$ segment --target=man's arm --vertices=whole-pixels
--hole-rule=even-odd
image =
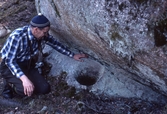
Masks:
[[[72,58],[73,58],[74,54],[75,53],[71,52],[68,48],[67,50],[67,47],[63,45],[54,38],[52,37],[54,36],[49,35],[46,39],[47,42],[45,43],[47,44],[59,52]]]
[[[45,42],[59,52],[70,57],[76,59],[74,60],[82,61],[81,58],[85,58],[89,57],[85,54],[75,54],[69,50],[66,48],[68,47],[66,47],[59,42],[54,38],[52,37],[54,36],[49,35],[47,39],[46,37],[46,41],[48,42]]]
[[[24,90],[24,94],[30,96],[31,96],[34,90],[34,86],[33,84],[22,71],[17,63],[16,59],[17,55],[17,51],[19,47],[19,41],[18,41],[16,36],[13,36],[9,37],[8,41],[5,45],[6,48],[4,49],[5,59],[5,63],[8,67],[14,76],[15,74],[18,79],[19,77],[22,82]]]
[[[24,75],[24,74],[17,63],[16,59],[17,57],[17,51],[19,47],[19,42],[18,38],[14,35],[10,37],[9,38],[6,44],[5,45],[5,50],[4,48],[5,52],[4,50],[5,53],[3,53],[3,50],[2,53],[3,54],[5,54],[5,63],[8,67],[14,76],[15,74],[18,78],[23,75]]]
[[[22,82],[24,90],[24,94],[28,96],[31,96],[32,95],[34,90],[34,86],[32,82],[26,77],[28,76],[22,75],[20,78],[20,79]]]

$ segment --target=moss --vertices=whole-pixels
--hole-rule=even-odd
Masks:
[[[122,11],[123,11],[123,8],[124,10],[127,6],[123,3],[122,2],[119,6],[119,10]]]
[[[118,32],[113,32],[111,35],[110,39],[116,41],[116,39],[121,40],[122,38]]]
[[[157,23],[159,26],[163,26],[163,28],[167,26],[167,15],[165,13],[167,12],[163,13],[164,14],[160,15]]]
[[[130,0],[130,2],[133,2],[138,4],[142,4],[147,2],[149,0]]]
[[[119,29],[118,24],[114,23],[116,24],[111,25],[111,28],[109,32],[108,33],[109,36],[111,40],[116,41],[116,39],[121,40],[122,40],[122,37],[119,33]],[[114,31],[113,32],[113,30],[114,30]]]

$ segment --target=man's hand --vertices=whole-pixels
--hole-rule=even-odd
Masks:
[[[75,54],[73,58],[78,61],[82,61],[80,62],[84,61],[80,58],[87,58],[89,57],[85,54]]]
[[[31,96],[32,95],[34,90],[34,86],[32,82],[27,78],[28,77],[24,75],[19,78],[21,79],[24,89],[24,94],[28,96]]]

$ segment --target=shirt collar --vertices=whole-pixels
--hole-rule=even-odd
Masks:
[[[35,38],[33,34],[32,33],[30,26],[28,28],[28,36],[30,40],[35,40]]]

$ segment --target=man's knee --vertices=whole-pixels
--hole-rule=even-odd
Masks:
[[[34,91],[35,94],[48,94],[51,90],[51,88],[49,84],[45,84],[44,86],[39,89]],[[25,96],[24,91],[24,89],[22,88],[14,88],[14,90],[16,93],[17,94],[23,97]]]
[[[41,86],[42,87],[38,90],[37,91],[38,94],[48,94],[51,90],[51,88],[49,84],[43,84],[45,85]]]
[[[22,97],[26,96],[24,93],[24,88],[19,88],[21,87],[17,88],[19,87],[15,87],[13,88],[15,93],[20,96]]]

